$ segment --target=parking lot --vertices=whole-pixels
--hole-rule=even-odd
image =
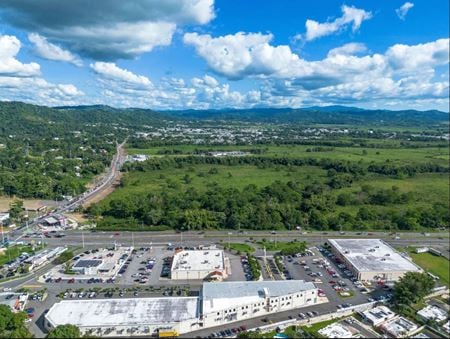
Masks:
[[[372,301],[373,297],[369,291],[352,277],[344,273],[344,268],[340,268],[332,255],[327,255],[328,252],[321,252],[317,247],[312,248],[303,255],[291,256],[284,257],[282,261],[284,268],[284,275],[286,279],[302,280],[314,282],[317,286],[329,300],[335,309],[348,307]],[[383,290],[383,294],[388,292]]]

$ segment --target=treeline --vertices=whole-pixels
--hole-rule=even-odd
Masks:
[[[364,175],[368,173],[374,173],[393,176],[413,176],[419,173],[448,173],[450,168],[435,164],[424,163],[401,165],[388,162],[381,164],[371,164],[369,165],[359,162],[329,159],[308,158],[268,157],[255,156],[249,157],[208,157],[189,156],[185,157],[178,157],[158,159],[152,158],[144,162],[127,163],[122,170],[127,171],[151,171],[172,168],[182,168],[198,164],[219,165],[231,166],[242,165],[252,165],[264,168],[276,166],[317,166],[326,170],[333,170],[340,173],[348,173],[354,175]]]
[[[200,149],[196,148],[192,151],[188,151],[180,149],[174,148],[170,148],[159,150],[156,153],[159,155],[176,155],[187,154],[202,155],[209,152],[213,152],[222,151],[224,152],[231,151],[230,149],[224,149],[219,147],[217,148],[212,148]],[[239,148],[241,149],[237,149],[238,151],[245,152],[253,154],[263,154],[267,152],[268,148],[247,148],[243,149]]]
[[[312,229],[321,230],[331,229],[336,230],[362,230],[366,229],[411,230],[444,226],[449,224],[448,206],[439,203],[427,208],[396,208],[400,203],[405,205],[413,200],[415,195],[408,193],[400,193],[396,187],[389,190],[376,189],[367,187],[349,199],[341,195],[335,198],[329,185],[315,182],[305,185],[293,182],[284,183],[277,181],[268,186],[260,188],[250,184],[241,190],[234,188],[225,188],[213,183],[203,192],[190,187],[183,191],[179,186],[170,187],[170,183],[160,192],[153,192],[146,194],[135,194],[118,197],[105,203],[92,206],[88,211],[97,219],[99,227],[103,229],[114,222],[133,226],[135,230],[162,229],[198,230],[205,229],[253,229],[257,230],[292,229],[298,225]],[[337,205],[346,205],[348,204],[361,205],[355,215],[345,212],[335,213]],[[393,209],[378,211],[374,206],[392,205]]]
[[[50,108],[11,102],[7,103],[0,102],[0,171],[0,195],[15,196],[20,198],[61,199],[65,196],[79,194],[85,190],[85,183],[100,173],[108,166],[115,151],[116,139],[121,140],[127,133],[110,124],[93,123],[93,116],[83,112],[74,111],[64,112]]]

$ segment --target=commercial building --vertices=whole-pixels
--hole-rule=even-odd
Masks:
[[[316,304],[318,301],[318,290],[312,282],[305,282],[301,280],[287,280],[283,281],[263,281],[208,283],[204,283],[201,296],[202,300],[203,324],[204,327],[212,327],[261,316]]]
[[[391,320],[382,324],[382,325],[378,328],[389,336],[395,338],[401,338],[408,337],[412,335],[419,329],[418,325],[407,319],[403,317],[399,317]]]
[[[329,338],[351,338],[353,337],[353,333],[345,326],[339,323],[333,323],[318,331],[322,336]]]
[[[28,300],[28,294],[24,293],[4,292],[0,293],[0,304],[9,306],[13,312],[16,312],[23,311]]]
[[[40,252],[33,256],[24,259],[24,262],[29,265],[28,269],[31,271],[32,270],[47,263],[51,260],[67,250],[67,248],[65,247],[57,247],[53,249],[47,249]]]
[[[229,269],[229,260],[224,255],[223,250],[213,249],[207,249],[205,250],[181,250],[176,252],[173,258],[171,269],[171,279],[176,280],[202,280],[206,279],[217,280],[222,280],[227,278]]]
[[[79,259],[72,267],[72,271],[76,272],[77,274],[92,275],[97,274],[99,266],[103,265],[103,260],[97,259]]]
[[[424,321],[433,320],[437,322],[440,322],[446,320],[448,315],[446,311],[439,307],[435,305],[429,305],[417,312],[418,316],[420,316]]]
[[[390,246],[380,239],[329,239],[328,242],[330,244],[332,251],[340,261],[342,261],[358,280],[363,281],[376,281],[391,282],[396,281],[407,272],[418,272],[423,271],[411,261],[404,257]]]
[[[134,336],[150,336],[160,331],[169,330],[184,333],[197,329],[199,325],[199,301],[197,297],[178,297],[176,298],[145,298],[111,299],[71,300],[64,300],[53,305],[45,316],[45,327],[50,329],[62,324],[73,324],[80,328],[81,332],[99,336],[123,336],[127,337]]]
[[[398,315],[392,311],[387,307],[381,305],[381,306],[374,307],[376,308],[365,310],[367,311],[360,312],[360,315],[368,322],[373,326],[377,326],[384,322],[394,318]]]
[[[174,297],[152,298],[106,299],[65,300],[54,304],[45,317],[45,327],[50,329],[62,324],[74,324],[83,332],[98,336],[110,336],[114,337],[123,336],[150,336],[155,335],[162,331],[183,334],[200,329],[228,324],[233,322],[262,316],[273,313],[312,305],[318,302],[317,289],[313,283],[309,282],[289,280],[285,281],[204,283],[199,297]]]

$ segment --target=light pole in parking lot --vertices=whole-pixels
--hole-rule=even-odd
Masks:
[[[84,250],[85,247],[84,234],[83,230],[81,233],[82,237],[82,246]]]

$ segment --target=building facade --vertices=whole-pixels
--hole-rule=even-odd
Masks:
[[[417,265],[403,256],[390,246],[380,239],[329,239],[328,242],[334,255],[337,257],[358,280],[363,281],[394,282],[398,280],[407,272],[418,272],[422,271]]]
[[[177,251],[174,255],[171,268],[171,279],[176,280],[203,280],[207,279],[218,280],[222,280],[227,278],[228,274],[229,261],[224,255],[223,250],[213,249],[206,249],[204,250],[183,250]]]
[[[263,316],[270,314],[313,305],[318,302],[318,290],[313,283],[295,280],[288,280],[284,281],[262,281],[211,283],[204,283],[201,296],[202,300],[202,322],[204,327],[210,327],[222,325],[242,320]]]
[[[44,324],[47,330],[63,324],[73,324],[80,328],[81,332],[97,336],[125,337],[136,336],[154,336],[162,331],[182,334],[205,328],[229,324],[234,322],[263,316],[279,312],[312,305],[318,302],[318,291],[315,285],[309,282],[290,280],[278,281],[246,282],[224,282],[204,283],[202,291],[199,297],[176,297],[154,298],[65,300],[54,304],[46,314]]]

